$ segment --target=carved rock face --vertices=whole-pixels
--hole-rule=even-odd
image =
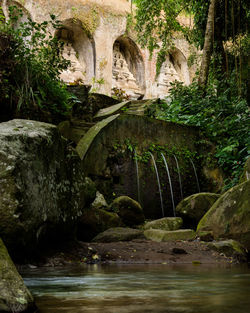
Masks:
[[[63,55],[63,57],[71,62],[71,66],[66,70],[61,73],[60,78],[66,83],[73,83],[80,80],[83,82],[85,81],[85,77],[84,75],[86,68],[86,64],[80,64],[79,60],[77,59],[76,52],[71,42],[69,41],[65,41]]]
[[[142,93],[140,88],[138,85],[134,76],[129,69],[128,66],[127,62],[120,49],[120,47],[119,43],[115,43],[113,53],[113,59],[112,80],[112,86],[123,90],[133,99],[134,98],[138,98]]]

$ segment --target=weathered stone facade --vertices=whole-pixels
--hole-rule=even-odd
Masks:
[[[127,16],[131,9],[131,1],[125,0],[52,0],[48,1],[42,0],[4,0],[3,5],[3,12],[7,15],[7,6],[15,4],[25,9],[23,19],[30,17],[35,21],[40,22],[49,19],[49,14],[55,14],[62,23],[62,27],[56,34],[66,43],[64,57],[72,61],[71,67],[60,75],[63,81],[71,84],[77,81],[92,85],[95,91],[110,95],[113,88],[123,89],[131,98],[137,98],[143,95],[147,98],[160,97],[167,95],[171,81],[178,80],[186,84],[190,83],[195,72],[196,68],[195,64],[188,66],[188,59],[194,55],[194,49],[182,38],[176,38],[175,43],[175,49],[171,52],[162,66],[160,73],[156,78],[156,55],[150,58],[149,51],[140,47],[136,42],[134,32],[127,29]]]

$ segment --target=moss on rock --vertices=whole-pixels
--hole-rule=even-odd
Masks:
[[[178,217],[167,217],[165,218],[164,218],[148,222],[144,225],[144,228],[145,230],[150,229],[157,229],[169,231],[177,230],[181,228],[183,223],[183,222],[182,218]]]
[[[231,240],[219,241],[215,242],[211,242],[207,244],[208,248],[209,248],[218,252],[221,253],[225,254],[227,257],[231,257],[237,260],[238,261],[246,261],[247,259],[246,251],[242,245],[238,242],[234,240],[230,239]]]
[[[110,228],[114,227],[118,227],[123,225],[122,221],[119,216],[115,213],[111,212],[108,212],[102,209],[101,209],[91,208],[93,209],[86,210],[79,220],[77,230],[77,238],[80,240],[85,241],[89,241],[91,240],[100,233],[101,233]]]
[[[35,308],[34,301],[32,296],[25,285],[21,277],[17,271],[15,266],[12,261],[4,244],[0,237],[0,313],[9,312],[14,312],[18,313],[20,312],[24,312],[31,308]]]
[[[199,221],[212,206],[216,200],[220,197],[220,195],[212,193],[198,193],[193,195],[192,195],[184,199],[177,205],[176,209],[176,213],[182,217],[184,222],[184,225],[192,228],[196,228]]]
[[[149,229],[144,231],[144,236],[148,239],[159,242],[169,241],[182,240],[186,241],[187,240],[192,240],[194,239],[196,235],[194,231],[190,229],[185,229],[173,231],[167,231],[156,229]]]
[[[130,226],[138,225],[143,223],[145,219],[141,205],[136,201],[127,196],[120,196],[114,200],[110,206],[110,210],[117,213],[121,218],[125,225]]]
[[[245,248],[250,249],[250,180],[234,187],[229,190],[219,198],[201,220],[198,225],[197,230],[198,234],[202,231],[212,231],[215,238],[217,239],[221,238],[234,239],[240,242]]]

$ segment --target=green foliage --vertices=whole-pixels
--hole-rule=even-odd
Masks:
[[[235,75],[231,75],[230,79],[218,80],[211,81],[207,88],[207,92],[205,95],[196,82],[192,83],[190,86],[185,86],[181,83],[177,82],[173,85],[169,96],[166,101],[162,101],[158,106],[151,110],[150,114],[160,119],[168,121],[186,124],[186,125],[199,126],[203,132],[205,137],[216,144],[216,155],[218,163],[227,175],[226,183],[228,188],[236,184],[241,173],[244,163],[250,152],[249,119],[249,108],[245,99],[239,96],[237,91]]]
[[[92,77],[92,84],[91,93],[95,93],[99,92],[102,85],[104,85],[105,81],[103,77],[99,79],[95,78],[97,77]]]
[[[67,92],[66,87],[59,79],[60,72],[68,67],[70,62],[62,57],[63,43],[59,41],[57,37],[52,35],[52,29],[58,29],[62,26],[53,14],[50,20],[39,23],[33,22],[29,17],[26,21],[20,22],[23,15],[21,10],[14,6],[9,8],[9,21],[0,23],[0,37],[3,44],[0,51],[2,61],[0,78],[1,82],[1,103],[7,104],[15,111],[15,115],[27,117],[35,112],[44,111],[48,112],[54,115],[63,115],[67,114],[70,108],[70,99],[71,95]]]
[[[175,32],[181,32],[185,35],[189,30],[178,22],[177,17],[185,6],[182,0],[156,0],[152,1],[146,0],[137,0],[136,3],[137,7],[136,14],[136,24],[135,28],[138,34],[138,40],[141,45],[148,48],[151,54],[152,54],[154,50],[159,50],[158,54],[157,63],[157,73],[159,73],[160,68],[165,59],[166,54],[172,49],[174,45],[173,40]]]

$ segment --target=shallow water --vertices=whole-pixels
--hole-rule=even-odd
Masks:
[[[130,313],[134,312],[173,313],[243,313],[249,312],[250,304],[250,268],[243,266],[221,267],[217,266],[189,265],[174,266],[164,265],[124,265],[120,266],[110,265],[105,266],[91,265],[84,265],[79,267],[65,268],[53,268],[29,270],[22,273],[25,282],[35,297],[40,313],[90,313]]]

